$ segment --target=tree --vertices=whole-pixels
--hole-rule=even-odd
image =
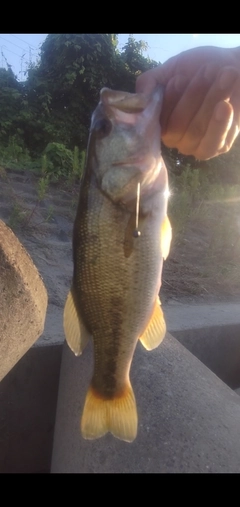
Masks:
[[[22,99],[21,90],[21,86],[14,75],[10,66],[9,65],[7,70],[2,68],[0,70],[0,112],[1,110],[0,119],[0,143],[2,146],[6,146],[10,137],[16,134],[19,128],[20,117],[21,113],[21,103]]]
[[[47,92],[49,99],[49,110],[54,123],[58,130],[58,140],[72,148],[76,145],[81,148],[86,145],[91,114],[98,101],[100,89],[104,86],[113,87],[114,71],[116,67],[116,55],[115,51],[116,39],[113,34],[49,34],[42,46],[40,64],[36,74],[40,83],[45,85],[45,98]]]
[[[130,34],[127,43],[125,44],[121,53],[119,53],[118,65],[115,78],[115,84],[118,89],[120,89],[134,93],[135,87],[136,78],[139,74],[148,70],[158,65],[158,63],[151,59],[143,56],[143,52],[148,49],[148,45],[144,40],[136,41],[132,34]]]
[[[63,144],[68,148],[73,149],[75,145],[81,150],[86,148],[91,115],[98,102],[100,89],[105,86],[115,89],[122,89],[128,91],[134,91],[136,75],[157,64],[142,55],[147,46],[143,41],[137,42],[131,35],[121,53],[117,47],[118,42],[117,34],[49,34],[42,45],[39,63],[35,66],[31,65],[28,70],[27,80],[23,83],[18,83],[9,69],[0,76],[0,92],[3,104],[2,125],[2,137],[7,143],[7,137],[18,127],[25,145],[33,155],[39,154],[44,150],[48,143],[55,142]]]

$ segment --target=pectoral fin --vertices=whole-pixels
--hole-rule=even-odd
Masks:
[[[161,249],[163,258],[165,261],[168,256],[170,248],[172,236],[172,230],[170,222],[168,216],[166,215],[164,220],[162,224],[161,231]]]
[[[63,324],[66,340],[70,348],[74,353],[77,356],[81,355],[84,349],[88,342],[90,335],[85,326],[78,315],[72,293],[72,289],[68,294],[64,309],[63,318]]]
[[[166,332],[166,326],[164,317],[163,312],[161,308],[159,298],[157,298],[152,316],[150,321],[148,325],[140,339],[143,345],[147,350],[151,350],[157,347],[161,343],[165,336]]]

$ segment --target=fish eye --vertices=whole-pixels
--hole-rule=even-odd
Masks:
[[[107,136],[111,131],[112,127],[111,121],[105,118],[104,118],[97,120],[95,124],[94,125],[94,130],[98,136],[102,138]]]

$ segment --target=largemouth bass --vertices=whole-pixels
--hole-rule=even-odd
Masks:
[[[160,151],[160,126],[159,121],[163,92],[160,86],[148,97],[141,94],[132,94],[103,88],[100,93],[100,101],[92,116],[86,165],[80,188],[79,202],[73,230],[73,258],[74,266],[72,284],[64,309],[64,327],[67,343],[76,355],[80,355],[91,336],[94,344],[94,370],[92,380],[87,394],[81,422],[81,429],[84,439],[94,439],[102,436],[110,431],[115,437],[130,442],[137,436],[137,412],[135,399],[129,377],[130,368],[135,348],[139,339],[147,350],[157,347],[164,338],[166,327],[158,295],[161,284],[162,262],[168,255],[171,239],[171,229],[167,215],[168,189],[168,174]]]

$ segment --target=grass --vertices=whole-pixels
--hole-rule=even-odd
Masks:
[[[15,136],[9,139],[8,147],[0,147],[0,179],[7,181],[7,173],[6,168],[18,171],[26,170],[32,172],[39,178],[36,184],[37,198],[35,204],[31,210],[25,204],[18,196],[11,187],[9,188],[12,202],[13,202],[12,210],[9,219],[8,224],[14,231],[19,227],[26,228],[29,226],[39,207],[45,198],[49,188],[52,183],[65,187],[67,190],[71,190],[74,185],[81,177],[85,162],[86,151],[79,153],[79,149],[75,147],[72,153],[62,145],[57,143],[51,143],[43,153],[42,156],[36,159],[32,159],[28,151],[20,144]],[[53,214],[53,210],[49,209],[47,214],[46,221],[50,220]],[[77,198],[73,197],[71,207],[75,207]],[[67,171],[64,164],[67,160]]]
[[[49,143],[39,158],[31,158],[29,151],[20,144],[16,136],[12,136],[9,140],[8,146],[0,147],[0,168],[6,168],[17,170],[28,170],[45,178],[47,177],[49,183],[65,182],[68,186],[80,179],[84,168],[86,155],[85,151],[79,152],[79,148],[75,146],[72,152],[63,145],[59,143]],[[0,177],[1,175],[1,169],[0,170]]]
[[[22,225],[25,219],[25,212],[23,208],[16,202],[13,205],[11,213],[8,221],[8,225],[13,231],[17,229],[20,225]]]

